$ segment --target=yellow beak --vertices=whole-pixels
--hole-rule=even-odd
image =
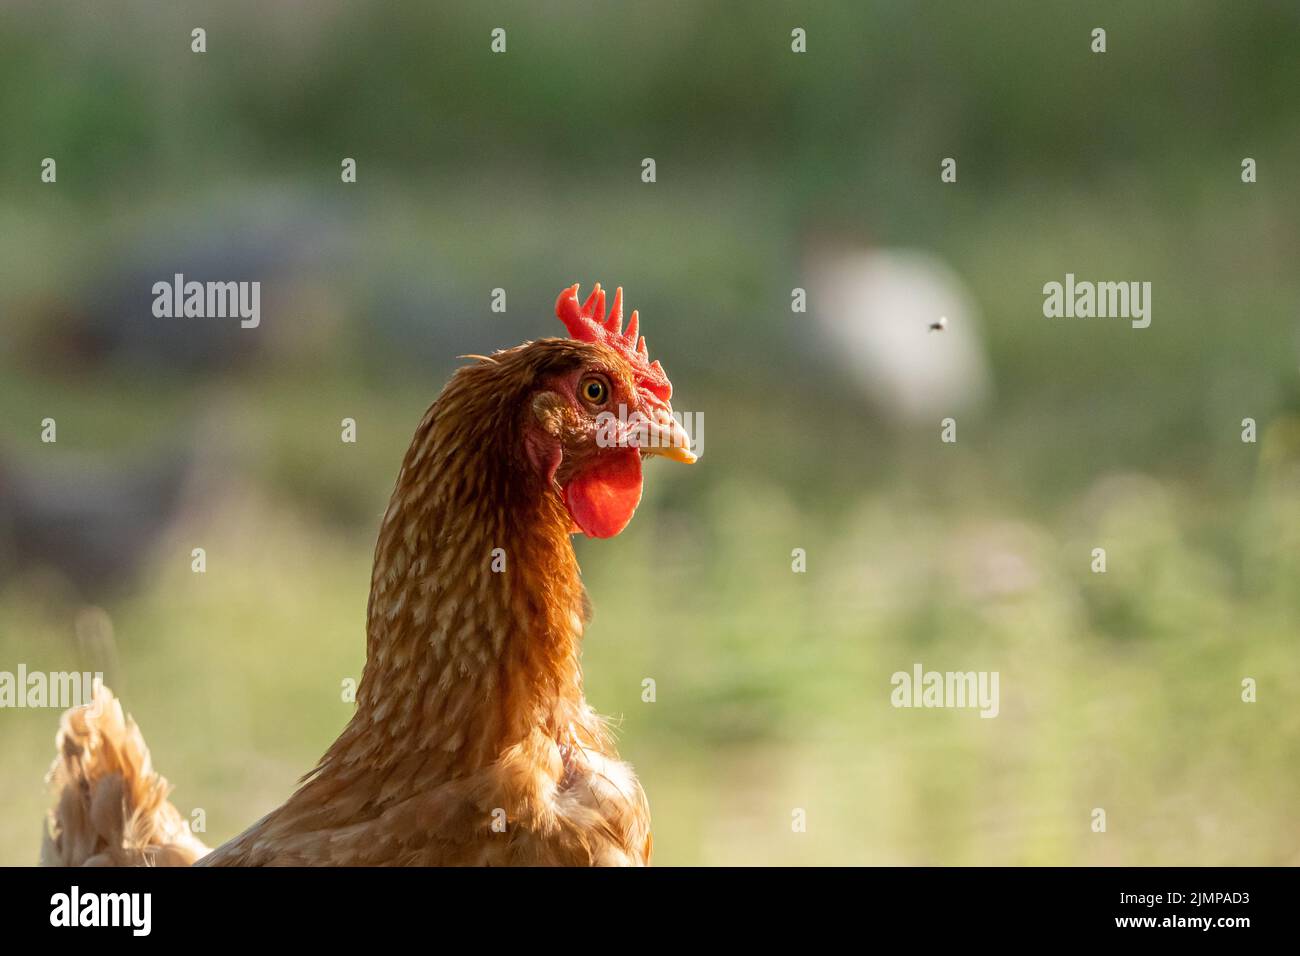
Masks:
[[[644,453],[662,456],[681,463],[691,464],[697,461],[698,457],[690,448],[690,437],[681,425],[669,415],[665,415],[659,422],[643,422],[637,428],[637,444]]]

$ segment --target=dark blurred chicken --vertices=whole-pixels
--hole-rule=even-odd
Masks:
[[[21,571],[47,567],[56,571],[86,600],[97,600],[130,581],[179,506],[187,480],[196,472],[198,455],[195,449],[173,449],[157,452],[141,462],[118,464],[82,455],[70,460],[66,452],[60,453],[59,465],[21,463],[0,454],[0,581]]]

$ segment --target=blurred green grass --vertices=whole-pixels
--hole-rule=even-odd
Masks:
[[[1297,741],[1294,574],[1280,573],[1276,541],[1300,538],[1294,479],[1246,498],[1235,525],[1239,567],[1189,540],[1207,521],[1183,509],[1170,488],[1146,478],[1109,478],[1071,518],[1049,527],[1015,517],[997,500],[937,509],[921,494],[898,487],[875,488],[834,516],[807,514],[777,486],[756,479],[719,482],[696,509],[667,505],[689,477],[654,469],[644,511],[624,537],[581,545],[581,560],[597,609],[584,652],[593,704],[618,719],[623,753],[638,767],[655,807],[657,857],[664,863],[1294,863]],[[142,726],[182,809],[204,808],[211,840],[228,838],[282,798],[347,720],[340,682],[360,674],[369,537],[307,522],[288,504],[251,493],[197,518],[148,572],[146,592],[114,608],[119,656],[112,679]],[[0,853],[9,864],[31,860],[44,799],[38,773],[50,756],[55,714],[46,710],[6,714],[6,756]],[[916,661],[952,669],[999,669],[1003,712],[987,722],[967,711],[894,711],[888,704],[889,675]],[[8,656],[78,667],[66,622],[19,587],[0,595],[0,623]],[[1085,542],[1112,542],[1107,576],[1089,574]],[[209,572],[193,576],[186,560],[190,541],[208,548]],[[1087,831],[1092,807],[1107,808],[1110,830],[1103,838]],[[809,831],[795,836],[788,827],[792,807],[808,809]],[[1259,703],[1239,703],[1240,679],[1260,680]],[[791,545],[809,551],[809,573],[789,572]],[[639,699],[646,676],[658,684],[654,704]],[[1117,616],[1135,619],[1136,637],[1112,626]],[[1251,588],[1233,582],[1252,567]]]
[[[593,705],[620,720],[621,747],[651,795],[658,863],[1298,864],[1300,669],[1294,654],[1300,595],[1300,393],[1296,383],[1300,134],[1300,24],[1290,5],[1193,3],[1139,10],[1126,4],[832,5],[798,12],[783,4],[550,5],[321,7],[308,17],[247,4],[5,9],[0,77],[0,310],[0,440],[21,461],[45,456],[33,423],[55,414],[62,449],[134,459],[166,433],[212,434],[214,491],[167,532],[131,592],[107,602],[117,632],[112,684],[138,719],[182,810],[205,809],[210,843],[233,835],[281,801],[348,719],[339,684],[360,674],[372,538],[412,428],[455,364],[450,354],[426,366],[371,342],[385,283],[430,272],[482,311],[482,351],[553,332],[549,306],[560,284],[598,280],[627,285],[686,408],[707,413],[706,457],[694,470],[651,467],[642,512],[622,537],[577,545],[596,612],[584,656]],[[27,304],[116,267],[121,246],[175,220],[201,225],[233,197],[291,195],[347,213],[351,261],[327,277],[323,310],[294,313],[294,347],[217,382],[127,369],[59,373],[30,361],[22,343],[43,319]],[[843,376],[803,349],[810,332],[787,310],[805,230],[821,221],[848,223],[885,245],[930,248],[955,266],[980,302],[997,389],[995,405],[943,447],[934,428],[889,427],[864,408]],[[0,864],[35,860],[56,712],[3,713]],[[35,569],[0,584],[0,667],[81,668],[67,597]],[[1040,285],[1065,273],[1153,280],[1156,316],[1149,330],[1042,321]],[[1002,715],[891,709],[889,676],[913,664],[1002,673]],[[482,51],[499,22],[510,27],[510,54],[495,62]],[[1111,53],[1093,59],[1082,39],[1099,22],[1110,30]],[[490,315],[485,290],[509,286],[511,322]],[[59,188],[42,188],[34,173],[42,156],[59,156]],[[337,157],[357,154],[361,182],[339,190]],[[937,187],[938,157],[959,157],[959,188]],[[642,156],[659,158],[660,182],[645,188],[635,176]],[[808,58],[787,53],[791,24],[809,28]],[[207,60],[188,54],[188,30],[209,27]],[[1260,183],[1238,182],[1241,156],[1260,156]],[[337,441],[344,414],[361,423],[356,447]],[[1245,415],[1261,422],[1259,445],[1237,440]],[[189,573],[189,549],[208,549],[208,573]],[[1088,570],[1094,546],[1108,547],[1108,574]],[[1107,808],[1108,833],[1089,832],[1092,808]],[[1260,682],[1258,704],[1238,700],[1246,676]],[[790,573],[793,547],[808,550],[808,574]],[[808,810],[808,833],[791,833],[792,808]],[[656,679],[657,702],[640,701],[644,678]]]

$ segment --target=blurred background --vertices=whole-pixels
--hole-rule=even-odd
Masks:
[[[101,670],[139,722],[182,813],[204,809],[207,843],[219,844],[280,803],[349,719],[340,683],[360,676],[372,541],[412,430],[463,354],[557,333],[553,299],[570,282],[621,284],[675,385],[674,405],[705,415],[704,460],[693,470],[651,466],[639,516],[619,539],[577,544],[596,615],[584,645],[589,699],[620,722],[620,747],[650,794],[658,864],[1300,864],[1300,268],[1300,9],[1293,3],[763,3],[44,3],[16,0],[0,19],[0,670]],[[0,710],[0,865],[36,861],[57,710]],[[1001,714],[891,708],[890,675],[913,666],[1001,673]],[[152,284],[175,274],[262,283],[261,323],[152,317]],[[1043,318],[1043,284],[1082,279],[1152,282],[1152,324]],[[57,159],[57,184],[40,182],[42,158]],[[942,418],[957,420],[957,443],[939,442]],[[1240,702],[1243,678],[1258,680],[1258,703]],[[190,573],[192,548],[206,548],[207,573]],[[340,442],[342,418],[357,420],[357,444]],[[1107,29],[1107,53],[1090,52],[1092,28]],[[1242,184],[1242,158],[1258,161],[1258,183]],[[939,181],[943,158],[957,159],[957,183]],[[190,52],[192,28],[207,30],[207,53]],[[57,444],[40,442],[42,419],[57,420]],[[339,181],[344,157],[357,159],[357,183]],[[1091,573],[1094,547],[1107,548],[1107,573]],[[807,54],[790,51],[793,28],[807,30]],[[488,50],[495,27],[507,30],[507,53]],[[791,832],[792,809],[807,810],[807,833]],[[490,311],[492,289],[506,289],[507,312]],[[1245,417],[1258,421],[1258,442],[1240,440]],[[1096,807],[1108,812],[1106,834],[1089,829]],[[807,572],[792,573],[792,549],[806,549]],[[643,678],[656,679],[657,702],[641,702]]]

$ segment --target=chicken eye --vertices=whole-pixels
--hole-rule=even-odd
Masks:
[[[608,387],[604,381],[598,378],[593,377],[583,380],[579,387],[579,393],[586,402],[593,405],[602,405],[608,397]]]

